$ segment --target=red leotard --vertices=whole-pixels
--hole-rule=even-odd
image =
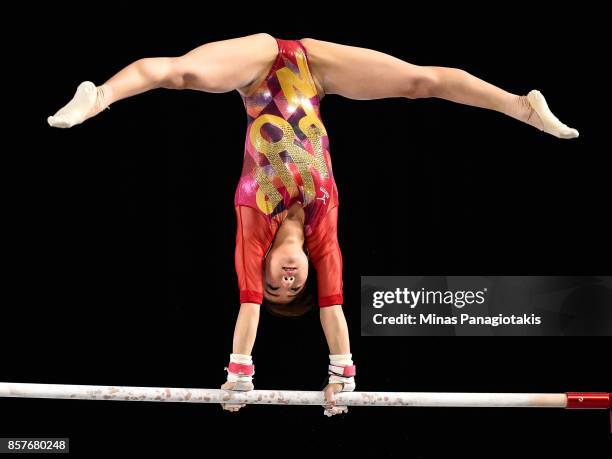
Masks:
[[[328,137],[320,115],[320,99],[309,68],[306,50],[300,41],[276,39],[278,46],[278,55],[266,78],[250,96],[243,98],[248,120],[243,169],[235,195],[235,207],[237,218],[237,229],[235,263],[240,292],[240,301],[261,304],[263,297],[263,262],[279,227],[285,219],[288,209],[295,203],[302,205],[305,217],[304,232],[310,259],[317,272],[319,303],[321,307],[342,304],[342,257],[337,238],[337,220],[338,192],[333,176]]]

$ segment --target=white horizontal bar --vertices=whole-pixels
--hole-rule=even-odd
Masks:
[[[256,390],[247,392],[237,392],[215,389],[201,389],[72,385],[9,383],[0,383],[0,397],[102,400],[203,403],[257,404],[280,405],[324,405],[323,391]],[[356,406],[450,407],[534,407],[565,408],[567,401],[567,394],[476,393],[385,392],[348,392],[336,394],[337,405]]]

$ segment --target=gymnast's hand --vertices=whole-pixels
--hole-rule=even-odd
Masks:
[[[254,385],[251,383],[242,383],[230,382],[228,381],[221,386],[221,390],[227,390],[232,391],[236,390],[236,386],[239,385],[239,391],[249,391],[254,389]],[[232,412],[236,412],[247,405],[243,404],[221,404],[223,409]]]
[[[351,392],[355,390],[355,380],[356,368],[352,360],[352,354],[330,354],[330,364],[328,367],[328,376],[329,374],[328,385],[324,388],[325,404],[324,415],[331,416],[348,412],[348,406],[337,406],[335,396],[338,392]]]
[[[323,414],[329,417],[339,414],[346,413],[349,411],[347,406],[336,407],[335,394],[343,391],[343,384],[337,383],[329,383],[324,390],[324,394],[326,403],[324,406],[325,410]]]

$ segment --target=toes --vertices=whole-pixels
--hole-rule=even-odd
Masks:
[[[64,118],[59,116],[49,116],[47,119],[49,125],[53,127],[62,128],[66,128],[70,127],[70,123]]]
[[[559,131],[559,137],[563,139],[571,139],[579,137],[579,132],[575,129],[564,126],[564,128]]]
[[[569,135],[571,136],[567,138],[575,138],[579,137],[579,133],[578,130],[574,129],[570,129]]]

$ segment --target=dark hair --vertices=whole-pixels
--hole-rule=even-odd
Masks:
[[[316,277],[316,270],[312,267],[312,263],[309,262],[308,278],[304,286],[297,296],[290,302],[285,304],[275,303],[264,298],[262,304],[267,310],[271,314],[278,317],[289,318],[298,318],[306,314],[313,309],[318,308],[318,287]]]

